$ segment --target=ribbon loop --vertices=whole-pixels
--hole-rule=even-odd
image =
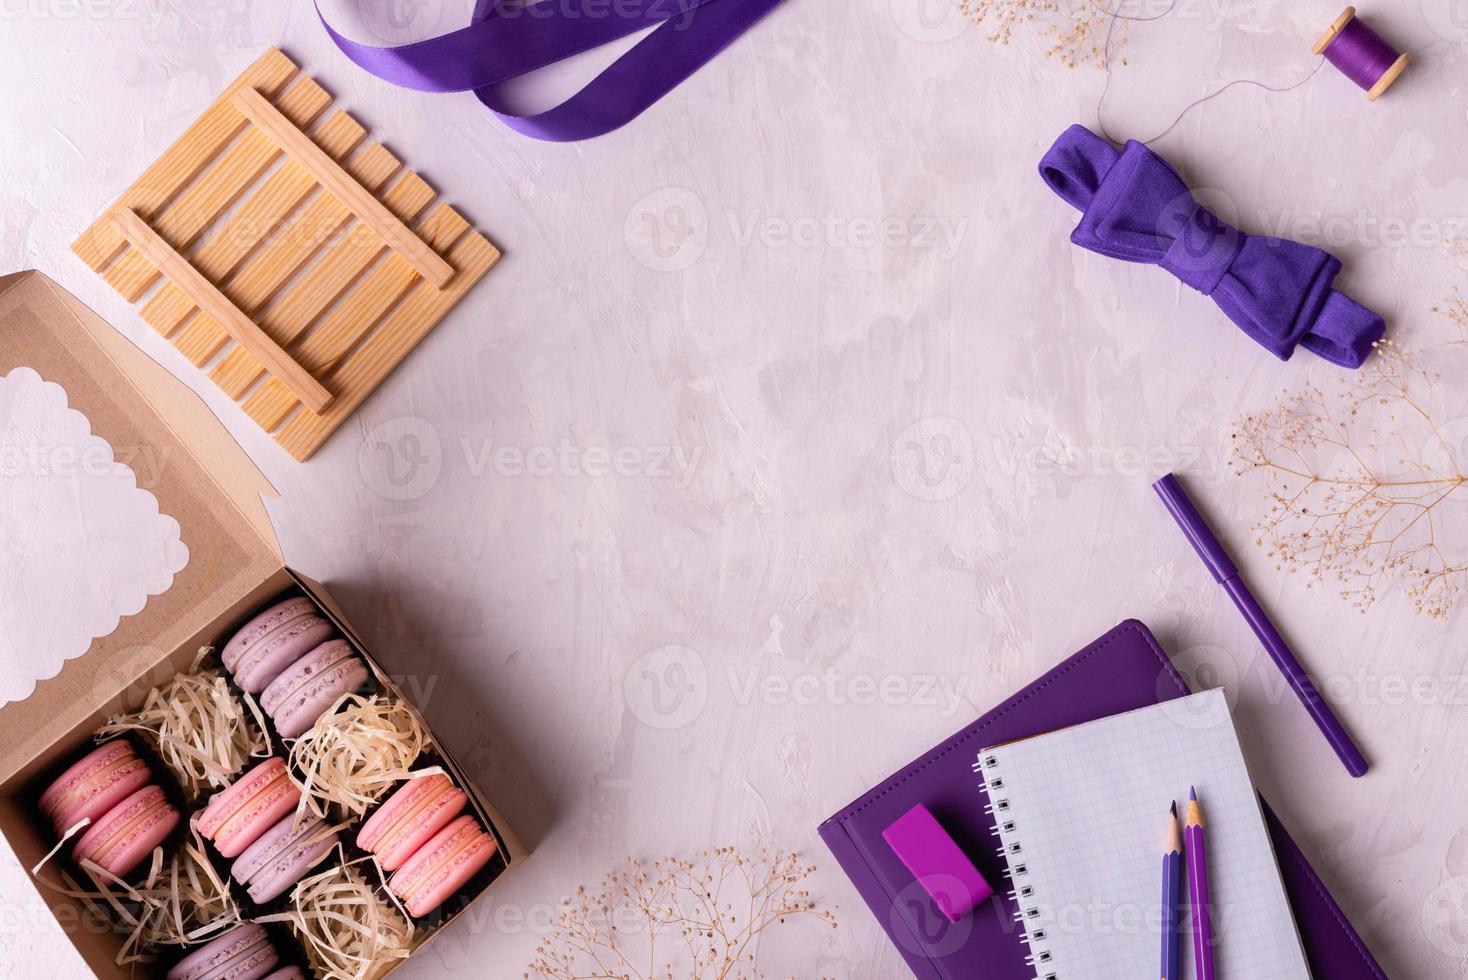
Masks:
[[[375,76],[403,87],[432,92],[470,91],[514,131],[546,141],[583,140],[611,132],[635,118],[719,53],[782,0],[538,0],[523,6],[502,7],[494,0],[477,0],[469,25],[449,34],[395,47],[378,47],[359,43],[339,33],[326,20],[317,1],[317,14],[331,39],[348,58]],[[567,101],[547,111],[524,116],[503,105],[498,88],[507,81],[651,26],[652,30]]]
[[[1386,330],[1383,318],[1332,288],[1341,262],[1321,248],[1282,239],[1245,234],[1199,203],[1169,163],[1138,141],[1130,141],[1121,152],[1082,126],[1070,126],[1044,156],[1040,166],[1041,177],[1061,197],[1083,212],[1070,240],[1083,248],[1126,261],[1159,265],[1192,288],[1208,296],[1247,335],[1281,359],[1288,359],[1298,345],[1344,367],[1359,368]]]

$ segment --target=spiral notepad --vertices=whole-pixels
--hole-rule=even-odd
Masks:
[[[1190,786],[1196,786],[1205,814],[1218,975],[1264,980],[1308,980],[1310,975],[1267,831],[1222,691],[1212,690],[1040,736],[981,750],[974,765],[984,784],[1035,973],[1042,980],[1095,980],[1156,976],[1159,968],[1160,855],[1168,801],[1186,802]],[[1183,928],[1183,975],[1193,977],[1191,939]]]

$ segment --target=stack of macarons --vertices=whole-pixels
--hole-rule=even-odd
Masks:
[[[459,815],[467,803],[467,794],[454,786],[448,776],[438,773],[410,780],[391,795],[362,827],[356,841],[362,849],[376,855],[384,871],[393,872],[387,886],[401,899],[410,916],[426,916],[454,894],[490,862],[497,850],[496,840],[483,829],[472,815]]]
[[[338,835],[321,818],[308,814],[298,821],[293,813],[280,819],[244,850],[230,867],[233,879],[244,887],[254,902],[265,903],[275,899],[301,880],[309,869],[325,858],[338,842]]]
[[[294,814],[300,799],[300,791],[288,772],[284,760],[278,757],[271,757],[248,771],[228,787],[213,797],[197,818],[197,828],[202,836],[214,842],[220,854],[226,858],[236,858],[284,817]]]
[[[305,733],[340,696],[360,690],[371,678],[366,664],[343,639],[335,639],[332,625],[322,617],[313,601],[298,595],[270,607],[245,624],[226,644],[220,657],[240,688],[253,695],[259,695],[262,708],[270,715],[280,736],[291,739]]]
[[[233,928],[187,956],[167,972],[167,980],[303,980],[303,972],[296,966],[279,967],[281,956],[264,927],[252,922]]]
[[[170,835],[182,817],[155,783],[146,762],[137,756],[130,742],[118,738],[95,749],[63,773],[41,796],[39,808],[51,821],[58,837],[84,819],[92,821],[73,847],[73,860],[90,861],[117,878],[127,875]]]
[[[196,825],[201,835],[213,841],[221,856],[234,859],[230,875],[247,891],[253,901],[261,904],[277,898],[303,877],[308,870],[327,856],[339,838],[321,819],[309,814],[296,820],[300,792],[281,758],[273,757],[256,766],[229,787],[215,796],[200,814]]]

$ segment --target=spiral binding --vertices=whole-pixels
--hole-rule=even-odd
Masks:
[[[984,809],[985,814],[995,820],[990,832],[999,840],[997,850],[1005,865],[1004,876],[1011,886],[1007,895],[1017,908],[1012,918],[1024,927],[1024,940],[1028,949],[1025,961],[1027,966],[1036,971],[1036,980],[1058,980],[1059,974],[1051,967],[1052,953],[1045,945],[1047,934],[1045,928],[1037,923],[1041,913],[1035,899],[1033,886],[1028,883],[1028,869],[1020,842],[1011,838],[1017,829],[1014,821],[1006,817],[1010,809],[1010,800],[996,794],[1005,787],[1003,777],[996,772],[998,761],[994,755],[981,753],[973,765],[973,770],[982,777],[990,800]]]

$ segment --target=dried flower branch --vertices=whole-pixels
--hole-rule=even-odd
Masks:
[[[1444,619],[1468,587],[1468,536],[1461,533],[1468,493],[1465,421],[1446,417],[1439,374],[1426,366],[1423,356],[1382,341],[1369,368],[1338,380],[1331,395],[1313,383],[1272,409],[1239,420],[1233,438],[1234,471],[1241,474],[1262,469],[1267,475],[1269,510],[1259,526],[1260,542],[1284,569],[1339,584],[1339,595],[1363,611],[1377,599],[1379,587],[1388,579],[1403,578],[1416,611],[1431,618]]]
[[[1468,303],[1462,298],[1461,294],[1456,294],[1442,306],[1434,307],[1433,311],[1448,320],[1454,330],[1454,336],[1445,343],[1449,345],[1468,345]]]
[[[1045,56],[1056,58],[1071,68],[1087,61],[1099,69],[1105,66],[1105,43],[1112,16],[1104,0],[959,0],[959,11],[977,24],[992,28],[988,38],[993,43],[1008,44],[1018,27],[1029,25],[1050,42]],[[1114,49],[1124,44],[1127,20],[1118,19],[1111,45]]]
[[[795,916],[809,916],[835,929],[835,917],[800,886],[816,869],[800,863],[798,854],[760,851],[751,855],[731,846],[701,852],[689,860],[671,857],[648,864],[632,859],[607,874],[594,894],[582,888],[563,906],[554,934],[539,946],[525,976],[570,980],[733,980],[762,977],[754,965],[758,936]]]

